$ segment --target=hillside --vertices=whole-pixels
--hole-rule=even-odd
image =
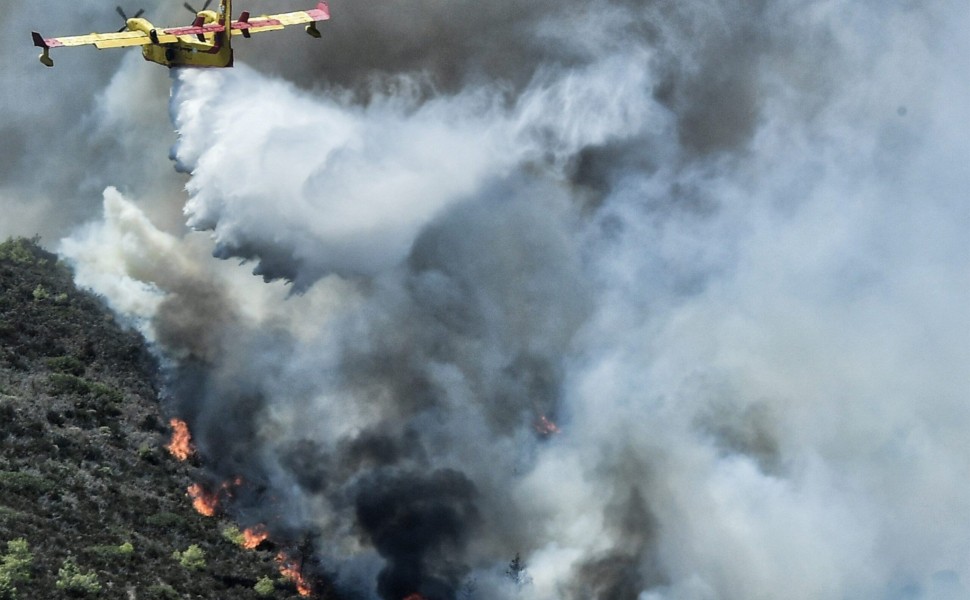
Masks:
[[[80,597],[135,600],[194,598],[298,598],[295,587],[278,575],[273,548],[265,542],[255,550],[243,550],[230,522],[196,515],[185,492],[198,465],[176,462],[164,448],[171,434],[158,402],[158,368],[139,334],[121,327],[98,299],[74,286],[70,270],[34,242],[20,239],[0,243],[0,599]],[[178,556],[194,544],[204,553],[201,561],[192,551]]]

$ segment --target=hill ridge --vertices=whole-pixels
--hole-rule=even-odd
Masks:
[[[134,600],[173,600],[183,598],[243,599],[298,597],[294,586],[278,575],[272,546],[265,544],[253,552],[239,547],[239,535],[229,521],[197,515],[185,493],[199,471],[198,464],[178,462],[165,451],[170,432],[158,402],[159,368],[139,333],[121,326],[99,298],[74,286],[71,270],[34,240],[20,238],[0,243],[0,599],[81,597]],[[203,552],[188,551],[193,545]]]

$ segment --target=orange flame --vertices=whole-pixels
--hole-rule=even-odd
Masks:
[[[404,600],[424,600],[422,596],[419,594],[415,593],[410,595],[403,599]]]
[[[276,560],[279,564],[279,570],[281,575],[293,582],[300,596],[309,596],[312,591],[308,583],[300,571],[299,565],[288,557],[285,553],[281,552],[276,556]]]
[[[174,457],[180,461],[186,461],[194,452],[194,447],[192,446],[190,433],[186,422],[177,418],[172,418],[169,422],[172,429],[172,437],[170,443],[165,447]]]
[[[215,515],[219,504],[218,497],[218,492],[214,493],[208,492],[200,485],[196,483],[189,486],[187,493],[192,499],[193,506],[200,515],[211,517]]]
[[[220,502],[220,496],[232,497],[234,489],[243,484],[243,478],[237,475],[234,479],[223,482],[216,491],[210,492],[205,488],[199,484],[192,484],[187,490],[188,495],[192,498],[193,505],[197,511],[204,516],[214,516],[219,508]]]
[[[542,415],[534,425],[534,428],[538,434],[547,437],[561,432],[561,429],[551,420],[544,415]]]
[[[243,540],[242,546],[246,549],[255,549],[261,543],[268,538],[269,534],[261,525],[254,526],[256,527],[246,529],[242,532]]]

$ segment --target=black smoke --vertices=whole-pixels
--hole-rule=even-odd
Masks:
[[[475,485],[458,471],[439,470],[426,474],[377,470],[363,477],[354,498],[356,521],[366,539],[387,562],[377,579],[377,588],[383,599],[404,598],[417,592],[429,600],[451,600],[468,571],[462,562],[462,552],[479,518],[475,503]]]

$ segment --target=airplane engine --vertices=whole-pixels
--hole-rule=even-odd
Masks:
[[[154,26],[147,20],[143,18],[131,18],[126,21],[126,26],[129,31],[140,31],[151,35],[154,31]]]

